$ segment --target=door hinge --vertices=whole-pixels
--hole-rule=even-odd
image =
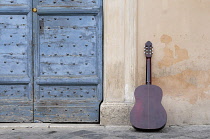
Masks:
[[[32,10],[33,12],[37,12],[37,8],[33,8]]]

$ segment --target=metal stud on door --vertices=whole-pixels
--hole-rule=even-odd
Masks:
[[[41,1],[35,1],[34,4],[38,10],[34,15],[35,25],[34,23],[35,45],[35,87],[35,95],[34,104],[35,108],[34,115],[35,122],[99,122],[99,106],[102,99],[102,22],[102,0],[86,0],[64,1],[43,0]]]

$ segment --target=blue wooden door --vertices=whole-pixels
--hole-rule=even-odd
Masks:
[[[0,0],[0,122],[33,122],[33,93],[32,86],[33,84],[32,69],[32,14],[31,10],[32,6],[32,0]]]
[[[0,0],[0,122],[92,122],[90,123],[99,122],[99,106],[102,100],[102,0]],[[33,13],[31,8],[36,8]]]
[[[34,15],[34,24],[33,28],[34,40],[34,59],[35,63],[34,76],[34,118],[35,122],[99,122],[99,108],[102,98],[102,7],[102,0],[36,0],[33,4],[37,11]]]

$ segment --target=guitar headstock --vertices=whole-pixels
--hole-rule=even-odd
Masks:
[[[147,42],[146,43],[144,49],[145,56],[148,58],[151,58],[153,53],[153,47],[151,42],[149,41]]]

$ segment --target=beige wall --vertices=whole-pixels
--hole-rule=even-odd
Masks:
[[[108,125],[112,124],[117,125],[129,125],[129,113],[134,103],[133,94],[135,87],[145,83],[145,58],[143,52],[144,43],[149,40],[154,44],[154,54],[152,58],[153,74],[153,84],[160,86],[163,90],[164,97],[162,102],[168,114],[168,125],[199,124],[210,124],[210,36],[210,0],[104,0],[104,101],[101,107],[101,125]]]

